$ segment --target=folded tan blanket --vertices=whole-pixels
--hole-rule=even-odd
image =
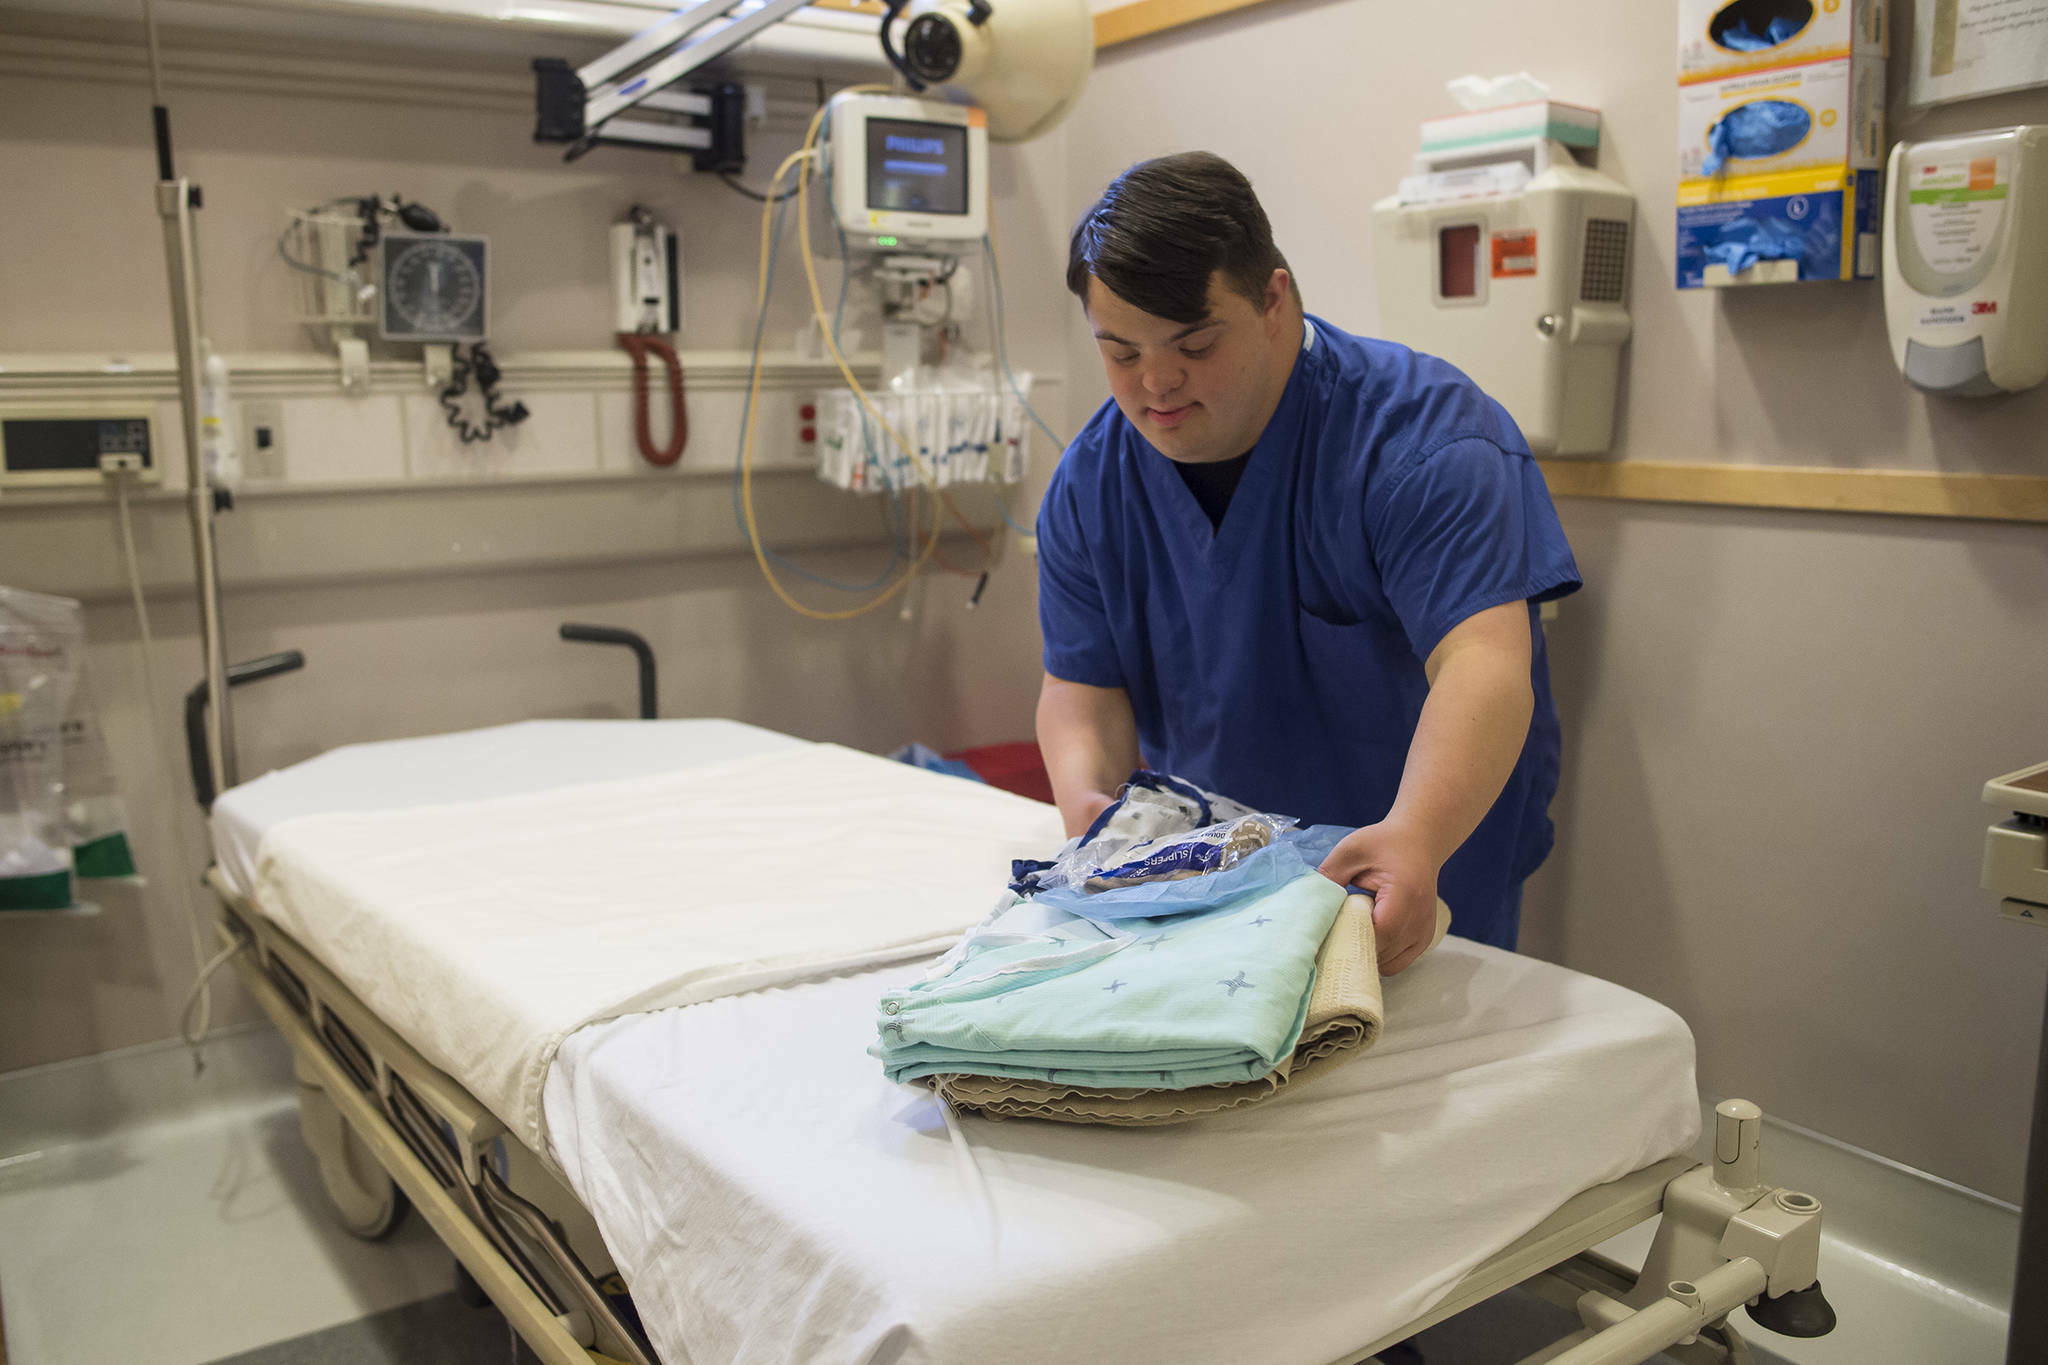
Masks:
[[[1026,1117],[1065,1122],[1149,1127],[1184,1121],[1265,1100],[1314,1063],[1340,1053],[1363,1051],[1375,1042],[1385,1022],[1370,896],[1355,894],[1347,897],[1319,953],[1305,1023],[1297,1046],[1268,1075],[1251,1081],[1178,1090],[1092,1089],[1034,1080],[945,1073],[927,1079],[940,1096],[957,1109],[993,1118]],[[1451,921],[1448,908],[1439,899],[1432,948],[1442,941]]]

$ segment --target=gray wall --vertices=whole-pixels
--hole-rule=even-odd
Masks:
[[[2048,937],[2001,921],[1976,883],[1983,779],[2048,756],[2048,528],[1569,501],[1560,508],[1588,583],[1550,632],[1567,745],[1558,852],[1529,888],[1523,947],[1627,984],[1679,1008],[1696,1031],[1704,1090],[1748,1095],[1773,1113],[2001,1197],[2018,1197]],[[1875,284],[1811,285],[1726,294],[1676,291],[1672,281],[1676,107],[1674,6],[1617,0],[1467,0],[1424,6],[1278,2],[1106,52],[1069,135],[1069,197],[1077,210],[1129,161],[1174,150],[1208,147],[1239,163],[1257,185],[1312,310],[1363,333],[1378,321],[1369,211],[1407,168],[1420,118],[1453,111],[1442,82],[1461,74],[1531,70],[1561,97],[1605,114],[1601,168],[1636,190],[1640,204],[1617,456],[1651,460],[2048,473],[2048,390],[1981,403],[1928,399],[1907,389],[1892,368]],[[2048,117],[2048,91],[1940,109],[1893,135],[1922,136]],[[1076,318],[1068,327],[1073,422],[1106,393],[1093,343]],[[1903,42],[1891,67],[1903,89]]]

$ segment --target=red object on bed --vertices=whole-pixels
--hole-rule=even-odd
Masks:
[[[949,753],[946,757],[965,763],[990,785],[1029,798],[1049,803],[1053,801],[1052,787],[1038,745],[1030,740],[981,746]]]

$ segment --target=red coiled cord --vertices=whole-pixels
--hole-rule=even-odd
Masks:
[[[618,335],[619,344],[633,358],[636,434],[640,452],[649,463],[658,466],[672,466],[680,457],[687,443],[688,423],[682,367],[674,348],[665,340],[653,335],[622,333]],[[648,357],[650,352],[661,359],[668,373],[672,420],[668,442],[660,448],[655,447],[650,431]]]

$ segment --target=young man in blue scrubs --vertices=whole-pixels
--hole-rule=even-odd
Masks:
[[[1084,830],[1141,760],[1255,807],[1357,828],[1322,864],[1325,876],[1372,892],[1382,971],[1401,971],[1429,943],[1440,893],[1460,935],[1512,949],[1517,936],[1521,884],[1549,852],[1560,743],[1536,605],[1580,587],[1576,567],[1536,464],[1510,416],[1450,364],[1310,318],[1249,182],[1222,158],[1196,152],[1140,163],[1120,176],[1081,220],[1071,239],[1067,284],[1084,305],[1114,395],[1071,444],[1052,478],[1037,524],[1045,672],[1036,728],[1068,832]]]

